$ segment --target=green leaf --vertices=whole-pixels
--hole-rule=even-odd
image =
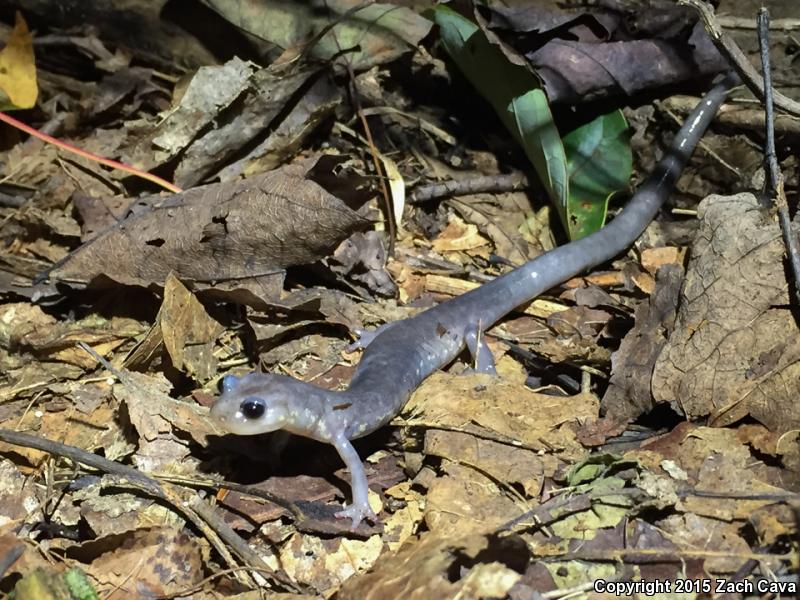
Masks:
[[[568,195],[566,212],[571,239],[579,239],[601,228],[605,221],[608,202],[612,195],[628,186],[632,168],[632,160],[627,123],[620,110],[601,116],[567,134],[563,139],[564,149],[567,156],[567,166],[570,185]]]
[[[553,120],[546,96],[537,77],[525,67],[512,63],[499,47],[491,43],[477,26],[448,7],[439,5],[427,13],[439,27],[442,43],[450,56],[469,81],[490,103],[505,126],[525,151],[558,213],[570,239],[578,239],[601,228],[604,224],[609,198],[616,192],[627,188],[631,170],[631,154],[627,136],[627,123],[619,110],[602,116],[570,133],[562,141]]]
[[[640,466],[636,461],[612,454],[594,454],[573,466],[567,476],[568,485],[574,488],[572,493],[588,495],[591,501],[587,510],[566,514],[550,525],[554,534],[565,539],[593,539],[598,529],[613,527],[620,523],[630,512],[636,502],[634,498],[624,493],[630,477],[629,471],[640,471]]]
[[[589,483],[603,477],[610,476],[621,471],[629,469],[638,469],[639,465],[636,461],[624,458],[618,455],[608,453],[591,455],[584,460],[574,465],[567,474],[567,484],[572,487]]]
[[[98,600],[99,597],[86,574],[80,568],[74,567],[66,571],[63,576],[66,583],[69,588],[72,600]]]
[[[511,63],[498,47],[490,43],[477,26],[446,6],[440,5],[429,12],[440,29],[440,37],[448,53],[473,86],[488,100],[505,126],[523,148],[565,224],[568,193],[567,164],[563,146],[539,80],[534,74],[524,67]]]

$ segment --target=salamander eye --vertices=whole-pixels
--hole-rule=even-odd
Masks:
[[[266,410],[266,405],[263,399],[256,397],[247,397],[240,403],[240,411],[244,416],[246,418],[250,420],[256,420],[262,417]]]

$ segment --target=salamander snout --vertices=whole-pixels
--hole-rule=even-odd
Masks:
[[[235,394],[222,394],[211,408],[210,416],[220,424],[226,431],[241,435],[250,435],[274,431],[282,428],[286,424],[288,411],[285,403],[272,401],[260,396],[247,396],[243,398]]]
[[[229,376],[223,378],[221,386],[222,393],[211,408],[210,416],[229,432],[242,435],[249,435],[269,432],[282,428],[286,424],[289,413],[286,385],[282,377],[268,374],[251,374],[240,378]]]

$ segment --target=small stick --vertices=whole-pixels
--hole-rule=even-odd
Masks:
[[[750,63],[746,55],[731,37],[723,31],[716,17],[710,4],[703,0],[678,0],[679,4],[689,6],[697,11],[711,40],[723,56],[727,57],[745,84],[758,98],[763,100],[765,96],[765,90],[763,82],[756,70]],[[793,115],[800,117],[800,103],[789,98],[782,94],[775,92],[773,96],[775,104],[780,108]]]
[[[202,532],[229,565],[235,566],[235,560],[223,542],[229,545],[247,566],[262,570],[268,568],[260,556],[247,545],[229,525],[218,520],[209,522],[206,518],[208,511],[201,512],[197,510],[198,499],[193,501],[182,491],[173,490],[171,486],[165,486],[156,480],[147,476],[133,467],[116,462],[79,448],[44,438],[36,435],[0,428],[0,441],[15,445],[36,449],[54,456],[61,456],[108,474],[111,478],[102,485],[135,489],[153,498],[157,498],[171,506]],[[270,571],[276,582],[291,588],[294,585],[282,572]]]
[[[417,187],[412,194],[409,204],[419,204],[445,197],[491,192],[495,193],[500,192],[518,191],[524,189],[528,186],[528,179],[523,173],[513,173],[485,176],[478,176],[460,180],[451,180]]]
[[[226,523],[215,516],[198,495],[189,496],[180,489],[162,483],[145,475],[133,467],[103,458],[76,448],[26,434],[0,429],[0,440],[25,446],[29,446],[56,455],[65,456],[75,461],[92,467],[123,479],[132,486],[166,502],[182,514],[200,530],[231,567],[236,566],[235,561],[228,547],[248,566],[258,571],[268,568],[261,557]],[[92,348],[81,341],[77,345],[95,359],[129,389],[136,390],[136,384],[127,373],[115,368]],[[294,585],[282,571],[272,571],[275,581],[290,588]]]
[[[779,220],[794,279],[796,298],[800,304],[800,252],[796,235],[792,231],[790,215],[784,189],[784,181],[777,159],[775,147],[773,96],[771,77],[771,68],[769,54],[769,15],[767,7],[762,7],[758,14],[758,34],[763,74],[765,117],[766,146],[765,151],[766,166],[769,176],[770,191],[775,199],[779,215]]]

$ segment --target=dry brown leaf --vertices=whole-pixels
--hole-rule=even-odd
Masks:
[[[15,417],[11,422],[3,423],[4,427],[31,431],[47,439],[73,446],[92,452],[102,449],[106,457],[114,459],[127,453],[127,444],[119,443],[124,437],[122,429],[116,418],[116,410],[110,403],[106,402],[96,407],[90,414],[83,414],[70,404],[64,409],[64,404],[52,403],[38,404],[20,416]],[[0,443],[3,448],[11,449],[15,454],[25,457],[31,465],[38,466],[50,458],[51,454],[25,446],[12,446],[5,443]]]
[[[542,250],[529,243],[521,232],[525,227],[526,221],[525,217],[530,208],[529,200],[525,193],[513,192],[501,194],[481,194],[464,196],[452,204],[453,208],[469,223],[475,224],[493,243],[495,253],[515,264],[523,264]]]
[[[642,251],[640,261],[642,266],[650,275],[654,277],[660,267],[669,264],[682,265],[687,249],[673,246],[663,246],[656,248],[647,248]]]
[[[432,429],[426,433],[424,451],[426,455],[437,456],[476,470],[487,475],[494,481],[506,486],[521,485],[528,496],[536,495],[541,489],[544,469],[541,457],[527,449],[513,447],[490,440],[481,439],[469,434],[457,432]]]
[[[124,365],[129,368],[135,366],[141,368],[148,366],[158,349],[162,347],[167,351],[174,367],[203,382],[208,381],[216,372],[217,360],[213,352],[216,340],[225,329],[221,324],[208,315],[204,307],[197,299],[174,275],[170,274],[165,284],[163,302],[154,324],[143,341],[126,359]]]
[[[133,458],[137,467],[145,471],[158,471],[175,475],[194,475],[200,459],[191,456],[191,440],[206,445],[208,435],[218,435],[222,433],[208,417],[208,410],[192,403],[171,398],[167,393],[171,386],[164,377],[148,376],[128,371],[125,378],[129,385],[119,384],[114,387],[114,396],[126,405],[130,421],[139,434],[138,449]]]
[[[519,385],[482,374],[455,376],[440,372],[432,375],[418,388],[404,409],[398,424],[448,429],[470,433],[494,440],[538,450],[559,450],[559,457],[565,460],[578,460],[586,455],[585,449],[576,441],[574,430],[582,419],[597,416],[598,400],[593,394],[581,394],[567,398],[539,394]],[[563,410],[568,404],[570,411]]]
[[[514,499],[508,488],[471,466],[465,466],[456,462],[444,461],[441,466],[444,474],[430,482],[424,509],[424,518],[428,529],[444,537],[472,533],[483,533],[494,530],[507,521],[518,516],[528,508],[520,499]]]
[[[370,223],[309,177],[314,168],[332,169],[334,161],[321,159],[286,166],[246,180],[195,188],[162,200],[151,210],[126,219],[75,251],[48,273],[50,280],[83,285],[104,277],[126,285],[162,286],[171,272],[185,282],[192,282],[195,290],[213,288],[216,293],[241,289],[240,301],[257,302],[258,297],[278,298],[285,267],[313,262],[328,254],[349,234]]]
[[[638,289],[648,295],[652,294],[655,288],[655,280],[649,273],[637,270],[630,275],[630,279]]]
[[[370,292],[383,296],[394,297],[396,292],[396,286],[385,269],[386,256],[381,235],[376,231],[356,232],[341,243],[334,253],[335,262],[331,266],[332,270],[341,275],[346,276],[351,280],[364,284]]]
[[[660,529],[667,533],[668,539],[679,547],[678,553],[682,550],[689,552],[707,551],[714,556],[705,557],[705,567],[709,573],[732,573],[738,570],[750,557],[751,551],[747,543],[739,534],[739,526],[719,521],[719,520],[693,514],[672,515],[658,522]],[[774,565],[780,564],[775,560]]]
[[[282,73],[234,57],[223,65],[215,65],[209,62],[197,70],[175,106],[164,113],[164,117],[156,127],[128,143],[127,161],[147,170],[170,162],[174,163],[174,182],[184,189],[195,185],[222,171],[221,181],[237,180],[253,160],[270,153],[272,168],[282,163],[313,130],[314,126],[334,110],[339,90],[324,82],[313,85],[303,93],[302,89],[316,73],[317,68],[298,68]]]
[[[12,525],[13,530],[34,512],[34,507],[40,506],[40,500],[35,493],[35,487],[31,485],[27,477],[23,475],[15,464],[4,457],[0,462],[0,521],[5,526]]]
[[[784,504],[775,504],[757,509],[750,515],[749,522],[755,530],[760,543],[764,545],[779,543],[781,539],[791,539],[797,535],[798,525],[794,507],[788,503]]]
[[[797,527],[790,506],[768,499],[770,494],[780,498],[785,492],[777,486],[787,483],[787,471],[762,463],[750,452],[748,438],[736,430],[701,427],[685,423],[675,428],[671,432],[648,443],[645,450],[639,449],[627,454],[653,473],[644,473],[636,484],[648,492],[663,509],[671,506],[685,513],[683,517],[671,517],[670,529],[676,543],[689,550],[686,539],[703,543],[693,547],[695,551],[707,548],[713,554],[732,537],[737,539],[737,551],[743,556],[747,556],[738,537],[745,526],[757,529],[761,543],[768,544],[782,537],[791,536]],[[686,530],[693,524],[708,528],[706,532],[715,543],[708,543]],[[730,568],[731,564],[741,564],[741,557],[725,556],[723,552],[714,568]],[[676,501],[673,496],[675,488],[689,492]],[[764,500],[747,499],[747,495],[768,495]],[[670,478],[654,474],[659,472],[668,474]],[[699,490],[697,496],[691,493],[691,489]],[[704,497],[703,492],[713,494]]]
[[[391,552],[395,552],[416,533],[423,518],[426,499],[420,492],[416,490],[413,482],[407,480],[399,483],[385,490],[385,495],[389,498],[401,500],[404,506],[385,516],[381,514],[384,527],[383,538]]]
[[[411,9],[401,5],[379,3],[362,6],[350,0],[339,0],[320,6],[308,5],[304,3],[287,3],[270,1],[245,8],[235,0],[209,0],[208,4],[238,28],[257,39],[264,40],[282,49],[289,49],[280,57],[280,66],[285,68],[296,63],[299,56],[308,53],[317,61],[339,63],[344,60],[356,72],[393,60],[415,48],[431,29],[432,23]],[[342,48],[351,48],[346,58],[341,55]],[[316,31],[327,33],[318,39],[313,35]],[[359,7],[359,11],[351,11],[352,7]]]
[[[78,491],[73,498],[80,503],[80,516],[85,522],[97,538],[116,535],[145,528],[169,525],[180,527],[184,524],[180,516],[173,512],[169,508],[150,499],[124,492],[118,492],[111,495],[104,494],[102,488],[98,485],[87,487]]]
[[[402,424],[426,427],[424,453],[447,459],[442,465],[446,475],[428,482],[430,489],[426,498],[425,516],[429,529],[456,531],[483,531],[515,517],[526,508],[525,502],[515,489],[520,484],[528,496],[535,496],[540,490],[544,477],[553,475],[564,461],[578,460],[588,453],[574,438],[578,420],[597,415],[597,398],[590,395],[575,396],[569,399],[538,394],[517,383],[483,375],[454,376],[438,372],[426,380],[415,393],[403,412]],[[563,408],[567,401],[571,408],[568,415]]]
[[[7,349],[17,346],[22,338],[39,330],[52,328],[58,321],[52,316],[47,314],[37,305],[26,303],[9,303],[0,307],[0,346]]]
[[[51,561],[47,560],[36,546],[27,542],[23,541],[16,535],[12,533],[5,533],[0,535],[0,556],[9,557],[15,552],[21,552],[19,558],[10,564],[4,574],[5,577],[14,576],[24,576],[33,572],[37,569],[53,569],[54,565]]]
[[[638,306],[635,312],[635,325],[624,337],[612,363],[612,373],[609,386],[603,398],[602,403],[606,416],[618,422],[625,422],[649,411],[654,405],[651,392],[651,382],[654,366],[666,342],[665,334],[673,328],[684,272],[680,265],[669,265],[659,271],[653,295]]]
[[[674,330],[656,363],[653,375],[653,395],[657,402],[668,402],[691,419],[709,415],[714,425],[730,424],[749,415],[776,432],[800,427],[800,405],[796,400],[800,392],[800,338],[796,331],[796,320],[791,310],[783,258],[785,249],[778,225],[764,210],[753,194],[744,193],[733,197],[709,196],[699,206],[700,229],[693,246]]]
[[[84,372],[82,368],[65,363],[27,361],[23,365],[9,368],[7,374],[13,384],[0,387],[0,408],[2,403],[18,397],[30,397],[44,389],[55,382],[72,380],[82,376]],[[19,413],[15,416],[19,417]]]
[[[457,217],[452,217],[449,221],[447,225],[431,243],[431,248],[435,251],[440,253],[457,252],[470,252],[471,255],[477,250],[481,248],[487,249],[489,242],[479,234],[477,226],[466,223],[461,219]]]
[[[310,585],[320,593],[331,592],[356,573],[366,570],[372,566],[381,554],[383,543],[379,535],[375,535],[365,540],[355,540],[342,537],[331,539],[324,539],[309,535],[294,534],[281,548],[279,565],[295,580]]]
[[[782,478],[779,471],[754,458],[747,445],[740,440],[735,430],[692,426],[688,424],[673,430],[670,434],[647,445],[647,451],[656,452],[666,459],[672,461],[686,473],[689,485],[701,492],[709,492],[724,497],[706,497],[690,494],[680,500],[675,507],[680,510],[722,520],[746,520],[753,511],[772,502],[767,500],[752,500],[736,496],[751,494],[775,494],[783,491],[776,486]],[[634,451],[629,456],[638,457],[642,451]],[[654,461],[649,458],[648,463],[655,469]]]
[[[129,318],[115,317],[110,320],[98,315],[92,315],[76,321],[57,321],[52,317],[43,313],[40,308],[33,305],[15,304],[5,307],[0,318],[0,340],[3,345],[13,345],[17,351],[29,352],[44,361],[56,361],[88,369],[96,364],[95,359],[77,346],[79,341],[93,347],[100,355],[113,351],[128,340],[141,333],[142,325],[137,321]]]
[[[495,536],[473,535],[464,537],[442,536],[428,532],[421,540],[409,542],[395,554],[386,556],[368,573],[345,583],[336,597],[340,600],[377,600],[387,598],[404,598],[410,600],[420,600],[432,598],[487,598],[504,597],[520,578],[518,570],[520,563],[527,562],[529,554],[524,544],[512,536],[501,538]],[[491,563],[480,560],[479,556],[492,557]]]

